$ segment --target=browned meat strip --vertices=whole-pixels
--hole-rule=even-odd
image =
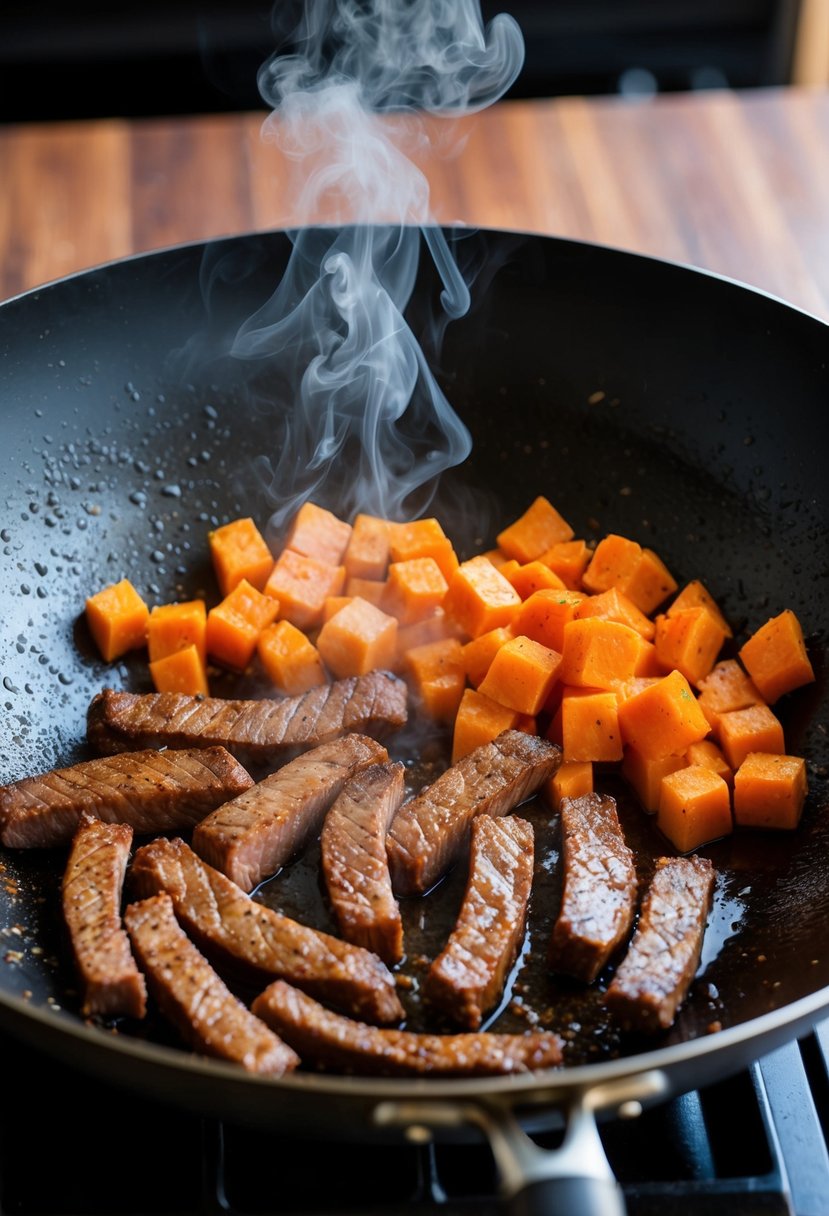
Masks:
[[[0,842],[7,847],[53,847],[69,843],[84,812],[107,822],[129,823],[138,835],[187,829],[221,804],[254,785],[246,770],[222,747],[161,751],[149,750],[96,759],[0,787]]]
[[[74,837],[62,883],[62,906],[82,991],[82,1015],[143,1017],[146,1009],[145,981],[134,960],[120,914],[122,888],[133,837],[132,828],[124,824],[108,824],[84,814]]]
[[[467,845],[472,819],[479,814],[502,816],[533,794],[558,767],[561,757],[560,748],[542,738],[516,730],[507,730],[493,741],[474,750],[448,769],[429,787],[403,805],[393,822],[387,838],[387,846],[394,889],[398,894],[421,894],[430,889],[445,873]]]
[[[378,671],[313,688],[300,696],[279,699],[232,700],[167,693],[137,694],[107,689],[93,699],[88,713],[88,741],[100,753],[107,754],[149,747],[187,747],[223,745],[245,764],[274,765],[303,751],[352,731],[382,739],[407,721],[407,690],[405,682],[388,672]]]
[[[320,827],[326,811],[349,778],[367,766],[389,759],[385,747],[370,738],[355,734],[331,741],[301,755],[201,821],[193,832],[193,847],[200,856],[227,875],[246,891],[250,891],[265,878],[275,873]]]
[[[561,907],[552,933],[549,950],[549,961],[554,970],[591,984],[614,951],[627,936],[633,922],[637,893],[637,879],[632,852],[625,843],[613,798],[594,793],[574,798],[564,798],[561,805],[562,848],[564,876]]]
[[[431,965],[425,981],[424,993],[430,1002],[448,1014],[452,1020],[471,1030],[479,1029],[484,1016],[498,1001],[523,939],[533,875],[534,841],[532,825],[516,816],[498,818],[482,815],[473,820],[471,835],[470,869],[463,901],[456,924],[444,949]]]
[[[710,859],[694,856],[659,859],[652,881],[644,897],[638,925],[630,946],[607,991],[606,1004],[624,1028],[637,1031],[654,1032],[670,1027],[686,995],[698,965],[704,932],[712,901],[715,874]]]
[[[130,871],[130,891],[141,899],[164,891],[170,895],[177,918],[196,943],[216,964],[262,982],[281,977],[325,1003],[378,1025],[399,1023],[404,1015],[391,973],[374,954],[301,924],[253,900],[230,879],[201,860],[181,839],[158,838],[136,851]]]
[[[555,1033],[498,1034],[483,1032],[442,1035],[376,1028],[332,1013],[304,994],[282,981],[276,981],[253,1001],[252,1010],[297,1050],[305,1062],[325,1068],[367,1075],[465,1077],[502,1075],[556,1067],[561,1063],[561,1041]]]
[[[371,766],[349,780],[325,817],[321,837],[321,863],[327,890],[340,931],[345,939],[373,951],[389,964],[399,963],[403,955],[403,931],[399,907],[392,893],[385,844],[386,832],[404,797],[404,766],[400,763]]]
[[[250,1012],[229,990],[179,926],[169,896],[162,894],[129,906],[125,913],[125,920],[136,954],[148,980],[150,991],[162,1012],[189,1044],[202,1054],[238,1063],[249,1072],[278,1077],[293,1070],[299,1063],[298,1057],[276,1034]]]

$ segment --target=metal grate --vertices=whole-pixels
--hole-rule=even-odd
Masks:
[[[332,1143],[312,1145],[260,1130],[193,1116],[98,1083],[21,1045],[1,1042],[4,1074],[0,1129],[0,1213],[4,1216],[221,1216],[357,1216],[497,1216],[501,1211],[489,1149],[472,1143],[418,1147],[392,1144]],[[645,1112],[637,1121],[603,1124],[602,1135],[611,1164],[625,1191],[630,1216],[664,1216],[667,1210],[694,1216],[824,1216],[829,1210],[829,1021],[801,1041],[788,1044],[737,1075]],[[321,1168],[308,1170],[307,1161],[319,1160]]]

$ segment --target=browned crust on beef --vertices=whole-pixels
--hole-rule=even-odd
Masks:
[[[125,913],[125,921],[135,952],[146,975],[151,994],[164,1015],[195,1050],[206,1055],[237,1063],[249,1072],[277,1077],[294,1070],[300,1059],[275,1033],[256,1017],[235,997],[180,927],[174,915],[172,900],[165,893],[129,906]]]
[[[549,960],[552,969],[588,983],[593,981],[628,934],[634,918],[637,893],[637,880],[633,854],[625,842],[613,797],[590,793],[579,797],[563,799],[561,805],[562,855],[564,876],[561,907],[550,939]]]
[[[122,889],[133,837],[132,827],[122,824],[108,824],[84,814],[74,837],[62,882],[62,907],[82,992],[81,1012],[86,1017],[97,1015],[142,1018],[146,1010],[146,986],[132,955],[120,912]]]
[[[7,847],[52,847],[69,844],[84,812],[107,822],[122,822],[131,825],[138,835],[188,829],[209,812],[254,785],[249,773],[223,747],[161,751],[149,750],[99,758],[0,787],[0,842]]]
[[[387,838],[387,847],[394,890],[399,894],[422,894],[438,882],[467,846],[472,820],[482,812],[495,817],[506,814],[537,791],[546,779],[556,771],[561,759],[561,749],[543,738],[516,730],[507,730],[493,741],[474,750],[448,769],[429,787],[405,803],[394,819]]]
[[[326,811],[351,776],[371,764],[387,760],[388,754],[382,745],[368,737],[354,734],[333,740],[299,756],[232,801],[227,802],[197,825],[192,837],[194,850],[209,863],[230,877],[248,892],[278,870],[319,830]]]
[[[299,696],[276,699],[236,700],[169,693],[138,694],[106,689],[94,698],[88,710],[87,735],[91,746],[102,755],[143,748],[224,746],[246,765],[272,765],[351,731],[382,739],[407,722],[407,688],[404,681],[388,672],[378,671],[316,687]]]
[[[502,994],[508,974],[516,959],[523,938],[533,877],[534,839],[532,825],[516,816],[497,818],[484,815],[473,820],[471,832],[470,869],[463,901],[456,923],[444,949],[431,965],[424,984],[424,996],[454,1021],[470,1030],[476,1030]]]
[[[556,1067],[561,1063],[561,1040],[553,1033],[501,1034],[482,1032],[442,1035],[376,1028],[333,1014],[304,994],[281,981],[276,981],[254,1000],[252,1010],[299,1053],[305,1063],[355,1074],[404,1077],[421,1076],[456,1077],[490,1076],[521,1073]]]
[[[391,973],[374,954],[292,920],[250,898],[233,881],[204,862],[180,839],[159,838],[137,850],[129,872],[130,892],[141,899],[164,891],[171,897],[177,918],[199,947],[223,970],[228,968],[242,977],[260,983],[282,977],[326,1004],[370,1022],[385,1025],[399,1023],[404,1015]]]
[[[349,780],[327,813],[321,833],[321,865],[331,906],[342,936],[347,940],[374,952],[391,966],[403,958],[403,930],[399,906],[392,892],[385,843],[386,832],[404,797],[404,765],[399,763],[371,765]]]
[[[698,966],[705,928],[712,902],[715,873],[710,859],[694,856],[659,859],[653,878],[644,897],[638,925],[630,946],[606,993],[606,1004],[624,1029],[651,1033],[666,1029],[671,1026],[686,995]]]

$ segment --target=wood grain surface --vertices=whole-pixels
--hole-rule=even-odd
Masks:
[[[794,89],[664,95],[648,102],[608,98],[574,98],[502,103],[451,130],[443,123],[439,140],[455,146],[452,155],[417,157],[429,183],[433,218],[440,222],[535,231],[607,244],[704,267],[751,284],[829,320],[829,92],[823,89]],[[296,171],[263,133],[264,112],[186,118],[12,126],[0,128],[0,299],[100,262],[176,243],[331,218],[325,207],[298,211]]]

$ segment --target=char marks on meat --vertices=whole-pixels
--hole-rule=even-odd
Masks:
[[[470,1030],[478,1030],[485,1015],[498,1001],[523,939],[533,875],[534,842],[532,825],[516,816],[498,818],[482,815],[473,820],[471,833],[470,866],[466,889],[457,921],[444,949],[431,965],[424,984],[424,995],[454,1021]]]
[[[279,699],[235,700],[170,693],[136,694],[108,689],[95,696],[89,708],[87,730],[90,745],[102,755],[150,747],[190,747],[222,745],[245,764],[275,766],[292,756],[352,731],[380,739],[407,723],[407,690],[405,682],[388,672],[378,671],[316,687],[301,695]]]
[[[133,838],[132,828],[124,824],[110,824],[84,814],[74,836],[62,882],[62,906],[81,989],[81,1012],[86,1017],[97,1015],[142,1018],[146,1010],[146,985],[133,957],[120,913],[123,884]]]
[[[8,848],[53,847],[69,844],[84,812],[107,822],[129,823],[138,835],[188,829],[223,803],[253,786],[251,775],[221,746],[158,752],[152,749],[98,758],[40,776],[23,779],[0,788],[0,842]]]
[[[388,760],[387,752],[382,745],[366,736],[351,734],[324,744],[304,753],[201,821],[193,832],[193,847],[198,854],[248,892],[272,875],[294,855],[307,840],[319,831],[326,812],[348,779],[369,765]]]
[[[275,981],[253,1001],[252,1010],[300,1054],[305,1062],[324,1069],[336,1069],[354,1074],[406,1077],[417,1076],[466,1077],[504,1075],[556,1067],[561,1063],[561,1040],[553,1033],[500,1034],[489,1032],[471,1032],[449,1035],[440,1035],[372,1027],[332,1013],[300,991],[281,981]]]
[[[163,894],[130,905],[125,911],[125,922],[141,966],[147,977],[150,992],[164,1015],[195,1050],[203,1054],[237,1063],[250,1072],[277,1077],[292,1071],[299,1063],[299,1057],[274,1032],[247,1009],[230,991],[177,923],[170,896]]]
[[[562,847],[564,877],[561,907],[550,939],[549,958],[552,969],[588,983],[593,981],[628,934],[634,918],[637,893],[637,880],[633,855],[624,840],[613,797],[590,793],[576,798],[563,798],[561,806]]]
[[[391,966],[403,958],[403,931],[399,907],[392,892],[385,841],[388,828],[404,797],[404,767],[402,763],[371,765],[350,779],[327,813],[321,833],[321,865],[330,901],[342,936],[347,940],[374,952]]]
[[[467,846],[472,819],[483,813],[496,817],[507,813],[537,791],[546,779],[556,771],[561,759],[561,748],[542,738],[516,730],[506,730],[493,741],[473,750],[444,772],[433,784],[405,803],[394,819],[386,840],[394,890],[399,894],[423,894],[438,882]]]
[[[290,982],[328,1005],[372,1023],[388,1025],[400,1022],[404,1015],[391,973],[374,954],[286,917],[249,897],[230,879],[204,862],[180,839],[159,838],[137,849],[129,873],[130,891],[142,899],[165,891],[171,898],[177,918],[193,940],[221,970],[229,969],[244,979],[263,983],[278,977]]]
[[[693,855],[686,857],[660,858],[644,899],[637,928],[627,953],[617,970],[606,994],[607,1005],[624,1029],[652,1033],[671,1026],[686,995],[698,966],[704,932],[712,901],[715,873],[709,859]]]

